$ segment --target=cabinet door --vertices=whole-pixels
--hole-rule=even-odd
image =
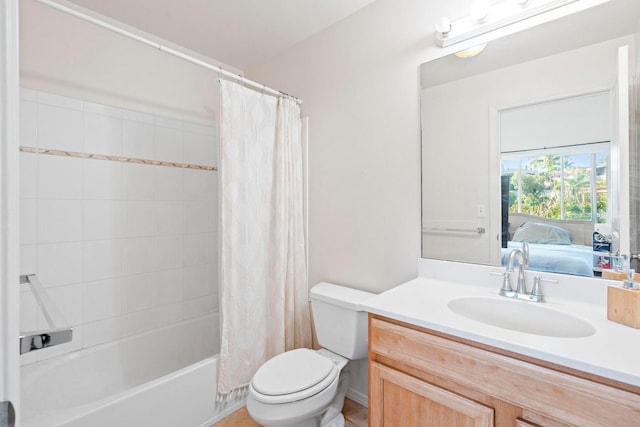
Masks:
[[[494,427],[494,413],[493,409],[480,404],[396,370],[372,361],[369,365],[370,373],[370,395],[369,399],[370,421],[370,427],[437,427],[441,426],[456,427]]]
[[[516,427],[541,427],[537,424],[534,424],[527,421],[523,420],[519,418],[519,419],[516,420]]]

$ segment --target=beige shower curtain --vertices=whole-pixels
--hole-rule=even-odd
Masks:
[[[303,219],[303,184],[300,109],[294,101],[262,94],[232,82],[221,80],[221,138],[220,142],[221,216],[221,302],[222,324],[221,350],[218,377],[218,396],[222,399],[245,392],[253,374],[268,359],[280,353],[294,348],[311,346],[311,330],[309,314]]]

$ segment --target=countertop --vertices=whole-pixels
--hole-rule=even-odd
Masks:
[[[605,295],[605,299],[594,304],[592,296],[583,301],[578,298],[565,298],[554,295],[576,295],[571,292],[550,292],[545,303],[514,301],[519,304],[539,304],[546,308],[567,313],[585,320],[596,329],[593,335],[581,338],[563,338],[542,336],[506,329],[472,320],[456,313],[448,308],[448,302],[456,298],[474,296],[504,298],[499,296],[500,280],[477,280],[480,284],[468,284],[457,278],[453,280],[444,279],[440,273],[434,277],[421,276],[380,294],[360,304],[365,311],[415,325],[575,369],[640,387],[640,330],[629,327],[607,320],[606,297],[606,286],[600,281],[588,283],[568,279],[570,288],[576,289],[575,283],[581,283],[583,288],[587,286],[601,287],[595,295]],[[546,287],[558,289],[562,287],[561,283]],[[487,267],[487,272],[496,270]]]

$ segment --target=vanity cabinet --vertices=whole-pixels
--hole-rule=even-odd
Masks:
[[[369,314],[369,422],[371,427],[433,427],[437,426],[476,427],[481,426],[512,427],[605,426],[609,427],[640,426],[640,388],[635,387],[498,349],[379,316]]]

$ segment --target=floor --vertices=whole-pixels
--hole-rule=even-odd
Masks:
[[[343,411],[346,420],[345,427],[365,427],[368,425],[367,410],[368,409],[349,399],[345,399],[345,403]],[[251,419],[245,407],[243,407],[212,426],[211,427],[257,427],[260,426]]]

